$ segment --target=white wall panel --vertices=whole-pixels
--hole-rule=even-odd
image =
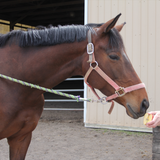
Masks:
[[[88,0],[88,23],[103,23],[111,19],[120,13],[123,13],[118,22],[120,24],[126,21],[126,25],[121,32],[122,38],[123,38],[127,53],[137,73],[140,77],[142,81],[146,84],[146,88],[149,96],[150,106],[148,111],[153,110],[160,110],[159,104],[160,94],[159,95],[160,87],[160,18],[160,0]],[[110,104],[105,105],[93,103],[87,103],[86,126],[99,127],[119,128],[137,130],[148,130],[143,124],[143,118],[136,120],[130,118],[126,113],[125,108],[118,104],[116,104],[113,111],[111,115],[107,114]],[[87,97],[96,99],[91,90],[88,87],[88,93]]]

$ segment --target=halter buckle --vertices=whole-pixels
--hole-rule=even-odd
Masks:
[[[124,87],[120,87],[119,89],[114,92],[119,96],[117,97],[121,97],[125,95],[126,93],[124,89]]]
[[[89,54],[93,54],[94,50],[94,46],[93,43],[88,43],[87,46],[87,53]]]

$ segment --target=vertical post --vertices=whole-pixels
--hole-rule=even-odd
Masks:
[[[157,128],[153,128],[153,134],[152,149],[152,160],[160,160],[160,126],[155,127]]]
[[[88,22],[88,0],[84,0],[84,24],[87,24]],[[83,115],[84,119],[84,124],[86,121],[86,116],[87,112],[86,114],[87,107],[87,103],[88,102],[84,101],[84,111]],[[87,98],[87,86],[84,81],[84,98]]]
[[[14,25],[10,20],[10,31],[14,30]]]

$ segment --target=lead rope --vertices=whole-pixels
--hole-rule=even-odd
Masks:
[[[64,93],[51,89],[39,86],[39,85],[32,84],[24,81],[13,78],[2,74],[0,74],[0,77],[4,79],[10,80],[10,81],[18,83],[25,86],[29,86],[29,87],[33,88],[47,92],[56,94],[62,96],[64,96],[68,98],[76,99],[78,103],[80,101],[95,102],[95,100],[84,98],[79,97],[81,96],[75,96],[71,94]]]

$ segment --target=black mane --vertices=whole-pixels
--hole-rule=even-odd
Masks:
[[[30,29],[27,31],[18,30],[14,30],[6,34],[1,34],[0,37],[0,47],[2,47],[6,45],[7,43],[12,44],[13,42],[17,44],[21,47],[36,46],[47,46],[59,44],[64,43],[74,43],[72,42],[78,41],[78,42],[82,41],[86,38],[88,30],[92,28],[88,26],[78,25],[68,25],[66,26],[59,26],[57,27],[49,26],[49,28],[43,27],[42,26],[38,27],[35,29]]]
[[[8,42],[10,44],[15,43],[19,45],[20,47],[39,46],[48,46],[65,43],[72,43],[76,41],[80,42],[81,41],[85,40],[87,36],[88,31],[90,28],[93,34],[95,33],[93,29],[93,28],[98,27],[99,27],[104,24],[102,23],[100,24],[88,24],[84,26],[85,25],[72,25],[60,26],[56,27],[50,26],[48,28],[41,26],[38,27],[34,29],[30,29],[27,31],[18,30],[14,30],[6,34],[0,34],[0,47],[1,47],[5,46]],[[123,47],[124,49],[123,41],[118,31],[114,28],[107,33],[109,37],[109,41],[108,46],[111,50],[119,50]]]
[[[101,26],[105,23],[96,24],[98,23],[90,23],[86,25],[89,26],[93,28],[96,28]]]

